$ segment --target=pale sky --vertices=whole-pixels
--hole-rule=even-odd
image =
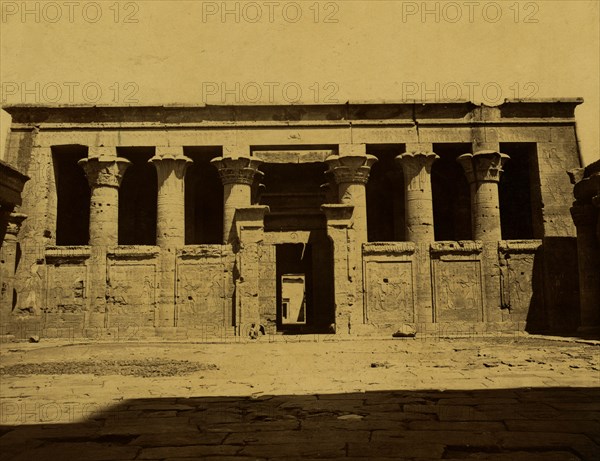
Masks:
[[[46,104],[63,103],[139,104],[298,103],[424,99],[435,100],[469,99],[494,105],[506,98],[546,98],[583,97],[586,102],[575,111],[585,164],[599,158],[600,84],[600,1],[586,1],[401,1],[286,1],[226,2],[224,11],[223,2],[181,1],[115,1],[92,2],[2,2],[0,69],[3,104],[34,103]],[[1,132],[3,139],[9,123],[3,113]]]

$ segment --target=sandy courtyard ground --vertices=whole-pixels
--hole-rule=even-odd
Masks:
[[[1,345],[0,404],[0,458],[8,460],[63,460],[322,459],[427,459],[554,460],[600,459],[600,344],[517,335],[508,337],[432,338],[339,340],[332,336],[263,337],[258,340],[214,344],[171,342],[140,342],[86,343],[42,339],[39,343],[7,343]]]

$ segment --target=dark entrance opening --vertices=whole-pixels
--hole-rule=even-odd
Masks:
[[[277,308],[276,319],[277,331],[290,334],[315,333],[330,333],[330,326],[334,321],[332,282],[327,275],[331,272],[331,257],[326,264],[321,260],[327,259],[329,246],[319,245],[318,251],[310,244],[276,244],[276,298]]]
[[[223,237],[223,186],[216,168],[210,163],[211,159],[222,155],[222,149],[218,147],[202,146],[184,147],[184,154],[193,160],[193,164],[189,165],[185,177],[185,241],[186,245],[207,244],[221,244]]]
[[[378,160],[372,167],[366,187],[368,238],[368,242],[387,241],[405,241],[405,209],[404,182],[403,173],[400,167],[395,161],[395,157],[405,152],[405,144],[368,144],[367,153],[376,156]]]
[[[433,145],[433,151],[441,157],[433,163],[431,173],[435,241],[458,240],[472,240],[471,219],[470,187],[463,169],[456,159],[461,155],[472,151],[471,143],[441,143]]]
[[[87,245],[89,240],[89,228],[90,190],[84,171],[78,164],[79,160],[87,157],[87,147],[78,145],[52,146],[52,153],[56,186],[57,205],[56,228],[56,245],[64,246],[73,245]]]
[[[156,171],[155,166],[148,162],[153,156],[155,151],[153,147],[141,147],[117,147],[117,154],[121,157],[128,159],[131,163],[125,172],[119,190],[119,216],[118,237],[119,245],[156,245],[157,192],[158,188]]]
[[[499,181],[499,198],[502,233],[502,238],[507,240],[514,239],[528,239],[541,238],[543,234],[543,221],[541,209],[541,198],[538,192],[539,188],[532,188],[537,172],[535,166],[537,155],[535,143],[500,143],[501,152],[508,154],[510,158],[503,167],[504,171]]]

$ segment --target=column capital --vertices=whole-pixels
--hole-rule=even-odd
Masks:
[[[439,156],[433,152],[429,151],[412,151],[410,152],[406,152],[395,157],[396,163],[401,165],[402,168],[406,177],[411,177],[419,173],[424,169],[430,174],[431,167],[435,160],[439,159]]]
[[[378,159],[372,155],[350,155],[340,156],[334,155],[329,157],[325,161],[329,167],[328,172],[333,173],[336,183],[341,184],[345,183],[356,184],[367,184],[371,167]]]
[[[582,227],[589,227],[596,226],[598,217],[598,210],[596,206],[587,204],[589,205],[576,205],[570,208],[570,212],[574,223],[577,228]]]
[[[229,157],[220,157],[212,159],[211,162],[218,170],[223,185],[232,184],[236,184],[253,185],[255,177],[257,174],[262,176],[262,172],[257,169],[264,162],[257,157],[250,157],[242,156],[237,158]]]
[[[439,158],[436,154],[430,151],[417,150],[404,153],[395,158],[396,163],[401,164],[405,180],[405,213],[406,235],[409,240],[415,242],[434,241],[433,212],[431,174],[431,169],[434,161]]]
[[[473,154],[469,153],[460,156],[456,159],[464,169],[469,184],[485,182],[493,182],[498,183],[502,172],[502,168],[506,161],[509,160],[509,156],[494,150],[482,150]]]
[[[184,177],[187,166],[193,162],[191,159],[183,155],[183,149],[180,147],[157,147],[154,156],[147,161],[155,166],[155,167],[159,176],[159,182],[162,176],[167,176],[173,171],[177,177],[181,179]]]
[[[16,236],[20,230],[23,221],[27,218],[26,214],[15,212],[9,213],[8,221],[8,225],[5,233]]]
[[[101,156],[97,157],[90,157],[79,160],[78,164],[83,168],[89,184],[91,188],[100,187],[112,187],[117,188],[120,186],[124,173],[131,163],[130,161],[124,158],[108,156]]]

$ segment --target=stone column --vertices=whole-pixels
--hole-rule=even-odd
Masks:
[[[356,236],[356,242],[359,248],[364,243],[368,241],[366,193],[365,187],[368,181],[371,166],[378,160],[374,155],[351,155],[331,156],[326,159],[330,172],[332,173],[339,188],[338,193],[339,201],[341,204],[353,206],[353,225]]]
[[[185,245],[185,213],[184,190],[184,179],[186,170],[192,160],[184,156],[182,147],[157,147],[155,156],[148,160],[156,167],[158,182],[157,211],[157,245],[161,247],[173,247]]]
[[[89,232],[89,244],[93,246],[113,246],[118,244],[118,208],[119,188],[124,174],[130,163],[127,159],[106,155],[81,159],[78,163],[84,170],[91,190]]]
[[[402,166],[405,182],[405,194],[406,239],[413,242],[430,242],[435,240],[433,222],[433,210],[431,176],[432,163],[439,158],[434,152],[408,152],[396,157],[396,162]]]
[[[159,268],[157,298],[157,313],[155,326],[159,328],[175,328],[176,280],[177,248],[185,245],[185,185],[184,181],[186,169],[192,160],[184,156],[182,147],[157,147],[155,155],[148,161],[156,167],[158,184],[157,203],[157,244],[161,249],[159,260]]]
[[[337,334],[346,335],[356,334],[364,322],[364,309],[361,303],[362,299],[357,300],[356,294],[357,290],[355,285],[362,282],[362,278],[357,281],[357,272],[359,272],[355,259],[355,252],[351,251],[354,231],[351,227],[351,220],[353,213],[352,205],[334,204],[326,204],[320,208],[325,215],[327,224],[327,234],[333,245],[334,298],[335,320],[335,330]]]
[[[577,231],[577,247],[580,301],[580,326],[578,331],[582,333],[599,331],[600,327],[600,249],[599,240],[596,234],[599,216],[598,210],[593,204],[581,205],[576,204],[570,209]]]
[[[483,150],[475,153],[461,155],[457,160],[464,170],[471,189],[472,218],[473,240],[498,241],[502,240],[500,215],[498,185],[504,163],[509,159],[508,155],[492,150]]]
[[[236,319],[235,317],[236,333],[241,336],[249,336],[255,339],[260,327],[260,252],[259,248],[264,238],[264,215],[269,212],[269,206],[256,206],[240,207],[235,210],[235,231],[240,244],[236,255],[237,275],[235,283]]]
[[[119,188],[124,174],[130,163],[127,159],[117,157],[115,147],[90,146],[87,158],[82,159],[77,163],[83,168],[91,190],[89,230],[89,243],[91,247],[91,255],[88,262],[90,271],[89,282],[88,312],[86,326],[107,328],[109,324],[109,313],[106,302],[108,286],[107,275],[107,248],[118,245],[118,210]]]
[[[252,205],[252,190],[255,180],[255,175],[262,175],[258,168],[263,162],[259,158],[242,156],[243,157],[222,157],[213,159],[211,163],[217,168],[224,187],[223,238],[223,243],[227,244],[232,242],[235,236],[234,221],[236,209],[248,207]]]
[[[6,233],[4,239],[3,245],[0,249],[0,328],[0,335],[5,334],[4,329],[7,325],[12,311],[13,293],[15,286],[15,276],[17,253],[17,236],[21,227],[22,222],[27,218],[26,214],[12,212],[6,217],[7,221]]]

